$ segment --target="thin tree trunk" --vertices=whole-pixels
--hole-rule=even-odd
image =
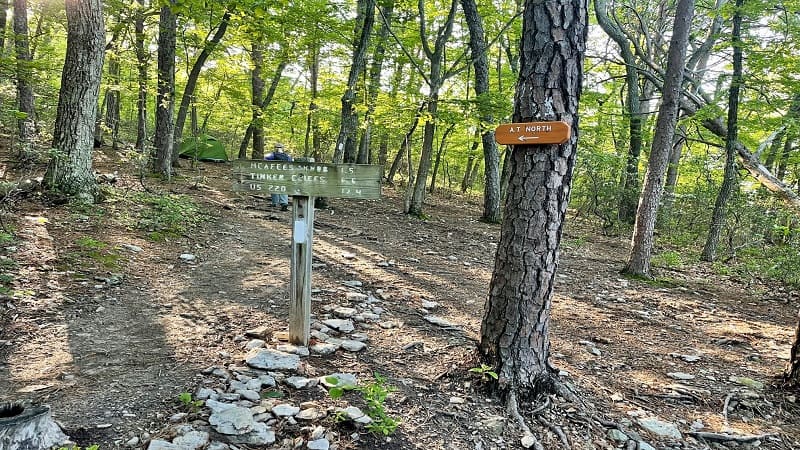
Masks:
[[[424,52],[430,63],[430,70],[427,82],[430,91],[428,95],[427,114],[428,118],[425,122],[423,130],[423,142],[412,196],[406,213],[417,216],[422,216],[423,212],[427,181],[432,161],[434,137],[437,124],[437,118],[439,91],[445,78],[443,71],[444,67],[445,46],[451,35],[458,3],[458,0],[452,0],[447,18],[437,31],[433,49],[431,49],[427,39],[424,0],[419,0],[418,5],[420,28],[420,35]]]
[[[0,0],[0,56],[4,55],[5,51],[5,40],[7,25],[8,18],[7,13],[10,4],[10,0]]]
[[[526,0],[523,16],[520,71],[515,100],[514,122],[561,120],[570,124],[572,131],[569,141],[561,145],[514,146],[511,161],[511,173],[493,274],[481,328],[481,337],[478,349],[483,361],[495,370],[499,377],[498,386],[501,393],[508,394],[509,408],[516,407],[515,398],[529,398],[548,389],[553,371],[548,362],[550,310],[563,223],[567,209],[576,154],[578,134],[578,107],[583,77],[583,61],[588,19],[586,1],[578,0],[556,3]]]
[[[648,168],[638,206],[630,255],[624,272],[639,276],[650,277],[650,263],[653,244],[653,238],[657,212],[663,192],[663,182],[676,125],[681,93],[688,37],[694,10],[694,0],[678,0],[672,36],[670,44],[661,105],[659,109],[655,133],[648,163]]]
[[[137,78],[138,86],[137,109],[137,134],[135,148],[144,154],[147,140],[147,121],[148,75],[149,53],[145,51],[144,16],[145,4],[145,0],[137,0],[138,5],[134,20],[135,35],[134,44],[137,63]]]
[[[304,142],[304,157],[312,156],[316,160],[320,160],[318,121],[316,112],[318,109],[316,102],[318,95],[319,65],[319,51],[320,44],[316,41],[312,46],[309,59],[310,85],[311,96],[306,117],[306,130]]]
[[[434,164],[429,190],[430,194],[434,192],[436,184],[436,180],[439,170],[442,158],[445,152],[447,143],[447,138],[452,131],[453,131],[455,127],[455,122],[451,126],[446,129],[441,138],[439,148],[437,152]]]
[[[722,185],[715,202],[710,229],[700,259],[709,262],[714,261],[716,257],[719,238],[725,222],[728,202],[738,182],[736,167],[736,153],[735,144],[738,138],[738,119],[739,95],[742,82],[742,59],[741,36],[742,10],[743,0],[736,0],[731,38],[733,50],[733,71],[729,93],[728,104],[728,114],[726,144],[726,160]]]
[[[92,169],[93,138],[105,48],[105,33],[102,0],[74,0],[66,3],[67,27],[67,47],[53,135],[53,148],[57,150],[55,156],[50,160],[45,177],[45,185],[77,198],[85,202],[94,202],[98,192]]]
[[[25,116],[17,120],[19,137],[24,147],[30,146],[35,130],[35,122],[34,99],[32,85],[32,70],[29,46],[27,6],[27,0],[14,0],[14,7],[13,26],[15,37],[16,69],[17,99],[17,110]]]
[[[253,146],[252,159],[260,160],[264,158],[264,147],[265,145],[261,104],[262,104],[264,95],[264,81],[262,77],[263,61],[263,52],[260,43],[253,42],[251,58],[253,63],[253,69],[251,74],[252,90],[252,130]]]
[[[117,151],[118,145],[120,118],[120,74],[119,45],[115,38],[111,43],[106,53],[107,61],[107,72],[108,78],[105,102],[105,126],[111,131],[112,148]]]
[[[174,143],[174,124],[175,68],[177,17],[172,11],[171,4],[162,6],[160,13],[158,48],[158,82],[156,108],[156,116],[154,146],[156,153],[153,162],[153,172],[161,174],[170,180],[172,173],[172,158]]]
[[[359,144],[358,155],[356,161],[359,164],[368,164],[371,159],[371,146],[373,126],[373,116],[377,103],[378,94],[380,90],[380,83],[383,63],[385,55],[385,48],[389,33],[389,23],[393,14],[394,0],[388,0],[386,5],[378,6],[383,9],[382,15],[384,21],[379,29],[372,62],[369,71],[369,84],[367,90],[367,111],[364,117],[365,127]]]
[[[639,75],[634,55],[628,38],[614,21],[610,19],[608,13],[609,7],[606,0],[594,0],[595,15],[601,27],[619,47],[626,73],[626,104],[625,115],[629,125],[629,143],[624,174],[622,178],[618,216],[621,221],[628,223],[634,222],[636,212],[639,188],[639,175],[638,168],[642,145],[642,134],[643,120],[641,112],[641,104],[639,92]]]
[[[206,42],[202,50],[198,56],[187,78],[186,86],[184,88],[174,128],[174,146],[180,145],[181,140],[189,106],[194,98],[194,93],[199,77],[200,73],[208,58],[219,43],[225,34],[231,17],[231,10],[226,10],[214,34],[210,40]],[[172,157],[172,164],[176,163],[179,157],[178,152],[173,152]]]
[[[489,94],[489,71],[488,58],[486,53],[485,36],[482,23],[475,0],[460,0],[470,34],[470,48],[473,66],[475,70],[475,90],[481,124],[491,124],[495,121],[490,109],[486,106],[488,102],[484,101]],[[499,223],[501,219],[500,198],[501,185],[499,167],[499,152],[494,139],[494,130],[490,127],[486,127],[481,134],[481,140],[483,147],[485,170],[484,201],[482,220],[491,223]]]
[[[348,77],[348,82],[341,100],[342,105],[340,130],[335,147],[333,158],[333,163],[340,163],[344,162],[351,163],[355,162],[357,154],[357,136],[358,118],[355,106],[355,102],[357,95],[357,83],[359,75],[363,72],[366,64],[366,55],[374,22],[375,0],[358,0],[358,16],[356,20],[355,40],[353,46],[353,56]]]
[[[411,139],[417,127],[419,122],[421,112],[425,109],[427,104],[424,100],[418,109],[413,122],[407,133],[405,135],[399,150],[394,159],[386,178],[387,184],[392,184],[395,176],[405,155],[409,151]]]
[[[287,60],[284,58],[279,63],[275,71],[269,88],[267,92],[258,108],[262,111],[270,105],[287,64]],[[253,131],[253,121],[251,121],[246,131],[239,150],[238,159],[247,159],[247,150]]]
[[[686,130],[684,126],[680,126],[680,132],[674,138],[672,149],[670,153],[666,175],[664,201],[662,207],[666,215],[670,212],[674,203],[676,189],[679,172],[679,165],[683,149],[686,139]]]

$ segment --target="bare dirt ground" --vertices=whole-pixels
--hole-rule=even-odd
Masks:
[[[152,190],[190,195],[212,216],[195,231],[157,243],[122,219],[136,212],[112,202],[88,209],[53,205],[37,195],[13,200],[3,222],[18,238],[0,249],[13,280],[10,293],[0,300],[0,399],[29,400],[50,405],[54,416],[78,444],[120,449],[133,437],[142,438],[137,446],[145,449],[148,437],[164,435],[169,416],[180,409],[178,394],[197,390],[204,369],[242,364],[245,330],[265,325],[277,333],[288,326],[290,213],[268,208],[268,199],[231,193],[230,165],[201,164],[199,170],[186,170],[170,185],[144,181]],[[786,363],[800,299],[790,288],[718,276],[702,265],[659,272],[669,283],[648,283],[619,276],[627,250],[627,237],[605,237],[570,215],[565,233],[552,315],[552,362],[579,397],[573,402],[553,397],[523,407],[523,414],[545,449],[637,448],[635,441],[616,441],[608,433],[617,427],[657,448],[800,448],[800,406],[796,392],[782,390],[779,378]],[[306,358],[317,371],[342,371],[366,375],[381,373],[396,390],[386,401],[387,411],[403,422],[389,439],[363,433],[359,440],[352,439],[352,430],[342,430],[338,448],[451,449],[522,448],[519,429],[512,420],[498,430],[489,424],[492,417],[505,415],[503,406],[483,392],[479,376],[471,372],[500,227],[480,222],[477,199],[452,195],[432,194],[427,209],[431,219],[423,221],[402,214],[400,194],[388,187],[380,201],[330,199],[330,209],[317,210],[314,247],[314,315],[322,305],[338,303],[346,291],[343,281],[360,280],[363,292],[381,293],[384,320],[396,322],[396,328],[371,327],[366,351]],[[131,196],[143,187],[119,156],[109,151],[98,153],[98,171],[121,171],[114,187],[119,196]],[[658,437],[638,426],[637,419],[654,416],[679,427],[682,438]],[[757,441],[718,443],[691,438],[692,431],[761,437]],[[422,301],[437,301],[435,313],[457,326],[440,327],[423,320]],[[87,239],[108,244],[94,253],[87,250]],[[6,166],[3,180],[12,182],[18,176]],[[196,262],[181,261],[181,254],[196,255]]]

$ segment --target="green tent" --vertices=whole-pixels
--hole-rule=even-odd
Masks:
[[[221,142],[214,137],[209,135],[204,134],[196,137],[187,137],[182,143],[179,148],[179,156],[187,158],[196,158],[201,161],[210,161],[219,162],[228,161],[228,157],[225,149]]]

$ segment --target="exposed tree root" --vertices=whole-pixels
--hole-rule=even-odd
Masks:
[[[772,433],[757,435],[742,435],[744,436],[731,435],[723,433],[715,433],[694,431],[696,432],[688,432],[688,434],[694,437],[708,441],[723,442],[752,443],[752,442],[764,440],[765,438],[777,436],[776,434]]]
[[[524,418],[520,414],[515,392],[511,390],[508,395],[506,405],[508,414],[518,422],[524,433],[523,439],[526,439],[532,442],[532,445],[527,448],[533,447],[536,450],[545,450],[541,443],[538,440],[527,425]]]

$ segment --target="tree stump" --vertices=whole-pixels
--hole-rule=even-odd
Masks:
[[[7,450],[45,450],[64,443],[69,439],[50,416],[50,409],[46,406],[31,406],[18,402],[0,403],[0,449]]]

